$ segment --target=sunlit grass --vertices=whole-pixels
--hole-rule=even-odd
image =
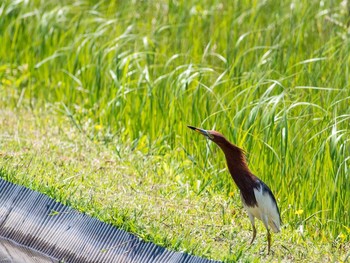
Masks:
[[[349,241],[350,159],[350,86],[350,46],[347,26],[349,18],[345,4],[323,1],[280,2],[269,1],[206,1],[132,2],[96,1],[6,1],[0,5],[0,102],[3,107],[26,115],[29,108],[35,113],[37,126],[29,127],[18,117],[22,137],[26,137],[25,131],[40,130],[39,135],[52,134],[56,142],[47,144],[46,153],[41,147],[37,154],[31,150],[23,158],[25,167],[20,166],[15,158],[3,158],[1,165],[6,168],[3,176],[52,196],[119,226],[123,226],[145,238],[176,249],[192,251],[199,255],[224,259],[252,259],[265,242],[262,235],[256,247],[241,253],[246,247],[249,234],[249,222],[240,208],[238,192],[226,170],[223,156],[218,148],[186,130],[188,124],[218,130],[247,151],[251,170],[271,187],[279,202],[285,229],[280,237],[278,257],[288,260],[311,257],[315,261],[323,246],[330,255],[334,248],[344,261]],[[2,155],[21,153],[33,144],[41,144],[42,137],[28,136],[28,147],[25,140],[14,140],[16,123],[11,122],[6,140],[6,123],[2,124]],[[92,163],[105,161],[98,148],[106,146],[110,172],[106,174]],[[288,258],[283,247],[295,242],[299,248],[292,248],[294,258]],[[48,118],[46,111],[51,113],[56,122],[46,125],[42,118]],[[75,138],[89,148],[75,148]],[[303,251],[302,241],[310,246]],[[242,223],[245,233],[239,233]],[[52,164],[52,159],[62,165]]]

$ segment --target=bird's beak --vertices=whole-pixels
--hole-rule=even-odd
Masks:
[[[206,130],[198,128],[191,126],[188,125],[188,129],[189,128],[205,136],[210,139],[213,139],[214,138],[213,135],[212,135]]]

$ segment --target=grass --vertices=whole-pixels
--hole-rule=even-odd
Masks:
[[[133,232],[143,238],[176,250],[182,250],[202,256],[229,261],[258,261],[266,244],[264,231],[260,224],[258,241],[249,249],[247,245],[251,234],[249,220],[241,208],[238,192],[225,168],[225,161],[219,149],[186,129],[187,124],[218,130],[247,151],[251,170],[271,187],[281,208],[284,227],[281,234],[274,236],[274,256],[262,256],[264,261],[345,261],[349,259],[350,141],[350,90],[348,14],[344,3],[307,1],[277,3],[273,1],[208,1],[159,1],[155,2],[95,1],[6,1],[0,5],[0,87],[1,120],[0,160],[1,176],[41,192],[103,220]]]

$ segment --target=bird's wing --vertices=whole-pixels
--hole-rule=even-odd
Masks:
[[[267,217],[268,222],[267,222],[274,232],[279,232],[280,230],[280,226],[281,222],[279,210],[274,196],[268,186],[261,181],[260,180],[260,185],[259,189],[254,189],[254,193],[257,201],[258,207],[260,208],[261,218]]]

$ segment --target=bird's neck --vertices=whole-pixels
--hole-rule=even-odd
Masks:
[[[228,142],[224,144],[219,145],[223,151],[225,155],[229,171],[234,181],[240,190],[244,191],[251,187],[254,187],[256,183],[255,183],[257,178],[252,174],[247,165],[245,155],[242,149]]]

